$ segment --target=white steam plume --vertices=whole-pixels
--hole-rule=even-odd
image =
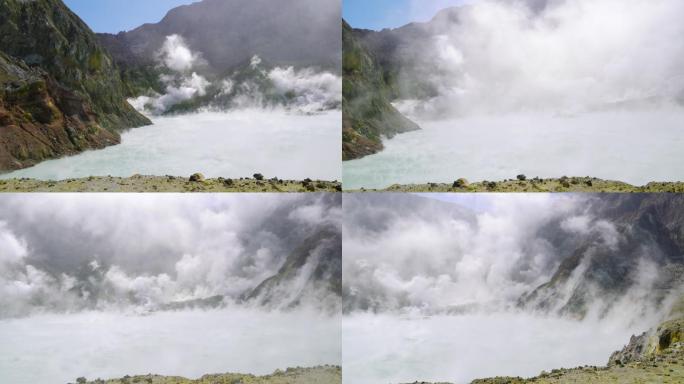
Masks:
[[[404,312],[416,311],[431,313],[465,309],[473,306],[498,310],[516,308],[520,298],[551,280],[561,262],[580,252],[583,257],[567,281],[549,293],[557,296],[545,309],[549,312],[559,312],[577,290],[587,293],[589,300],[586,316],[601,317],[607,308],[614,312],[632,311],[636,308],[653,309],[657,304],[653,277],[660,251],[656,244],[643,241],[640,249],[635,250],[640,266],[632,275],[624,275],[624,282],[634,281],[617,303],[614,296],[601,296],[599,287],[584,275],[596,255],[623,254],[633,236],[632,229],[621,227],[587,208],[593,198],[578,196],[496,195],[476,198],[487,207],[479,211],[453,211],[446,202],[435,208],[430,200],[418,196],[394,197],[385,195],[345,197],[343,265],[345,311]],[[616,266],[621,262],[616,256],[611,262]],[[464,204],[473,203],[457,197]],[[634,307],[637,299],[641,306]],[[535,303],[544,301],[539,297]]]
[[[222,296],[227,303],[236,302],[266,279],[276,274],[290,253],[321,228],[338,228],[342,216],[338,199],[333,196],[238,196],[180,198],[176,196],[78,196],[72,195],[54,196],[40,195],[27,198],[17,195],[7,195],[0,200],[0,318],[28,315],[39,312],[69,312],[88,309],[123,308],[137,311],[159,308],[168,303]],[[271,307],[287,307],[293,292],[302,292],[302,281],[295,280],[291,291],[282,283],[283,295],[273,294]],[[307,260],[315,265],[330,254],[316,254],[329,248],[314,252]],[[333,300],[314,305],[336,307],[335,299],[326,294],[310,293]]]
[[[205,77],[192,70],[197,66],[204,63],[200,54],[191,51],[181,36],[174,34],[167,37],[164,44],[158,54],[159,63],[175,73],[168,75],[161,75],[159,80],[166,85],[166,94],[141,95],[135,98],[129,99],[129,103],[139,111],[157,115],[162,114],[175,105],[199,96],[205,96],[210,83]]]
[[[195,64],[202,60],[200,55],[191,51],[185,42],[182,36],[176,34],[166,36],[166,39],[158,55],[162,63],[169,69],[179,72],[190,71],[195,65]]]
[[[269,72],[268,76],[273,82],[278,92],[282,94],[292,93],[295,99],[294,103],[297,108],[306,113],[311,113],[340,106],[342,95],[342,81],[340,77],[328,72],[317,72],[309,68],[297,71],[292,67],[284,68],[276,67]]]
[[[355,222],[356,210],[364,209],[370,217],[380,209],[362,205],[361,197],[348,204],[345,198],[345,209],[351,213],[345,216],[344,271],[345,284],[356,297],[370,301],[370,307],[380,310],[400,310],[408,307],[433,309],[479,302],[514,300],[529,289],[542,283],[549,276],[558,260],[553,260],[551,247],[546,240],[537,237],[537,230],[544,224],[574,208],[575,200],[571,198],[558,198],[542,196],[525,199],[510,199],[500,196],[492,201],[492,209],[476,216],[434,212],[430,217],[414,217],[412,205],[419,208],[421,201],[407,201],[408,207],[397,205],[396,217],[386,218],[381,231],[368,231],[355,229],[359,225]],[[524,270],[520,262],[527,258]]]
[[[173,106],[181,102],[189,100],[197,96],[202,96],[206,95],[206,90],[210,83],[203,77],[194,72],[188,77],[180,78],[180,84],[174,86],[175,78],[166,76],[162,80],[167,83],[166,90],[167,94],[152,96],[140,96],[129,101],[133,107],[140,111],[147,111],[154,114],[161,114]]]
[[[684,89],[684,25],[679,19],[684,12],[684,3],[678,0],[640,1],[636,0],[550,0],[539,6],[540,2],[484,0],[458,10],[458,21],[439,21],[432,39],[409,49],[420,53],[431,72],[423,74],[438,91],[438,96],[426,103],[402,104],[405,113],[426,117],[542,111],[554,113],[577,113],[622,106],[662,104],[668,105],[681,102]]]
[[[296,69],[292,67],[282,68],[277,66],[270,69],[262,68],[262,59],[256,55],[251,58],[249,66],[255,73],[256,78],[261,77],[272,83],[273,91],[269,89],[264,90],[257,78],[239,81],[230,76],[217,82],[216,91],[201,107],[207,110],[266,108],[280,108],[305,114],[310,114],[332,109],[339,109],[341,104],[342,84],[341,77],[332,73],[311,68]],[[200,55],[191,51],[179,35],[171,35],[167,40],[159,54],[160,64],[175,73],[160,76],[161,82],[166,85],[166,93],[162,94],[143,95],[129,100],[130,104],[139,111],[159,115],[163,114],[179,103],[205,96],[212,85],[206,78],[192,70],[203,61]],[[277,101],[270,100],[266,93],[270,92],[278,95],[281,99]],[[229,98],[229,102],[226,106],[219,100]]]

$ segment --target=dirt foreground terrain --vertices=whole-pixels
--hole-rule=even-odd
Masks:
[[[684,192],[684,182],[652,182],[643,186],[635,186],[621,182],[588,177],[566,177],[546,179],[537,178],[529,179],[521,175],[517,178],[501,181],[486,181],[470,183],[465,179],[459,179],[451,183],[436,183],[401,185],[393,185],[383,190],[370,190],[364,189],[360,191],[411,192],[453,192],[460,193],[483,192],[600,192],[627,193],[652,193],[656,192],[679,193]]]
[[[341,384],[341,367],[337,366],[321,366],[312,368],[289,368],[283,372],[279,370],[272,374],[267,376],[257,376],[245,374],[219,374],[207,375],[195,380],[179,377],[169,377],[156,375],[128,376],[118,379],[114,379],[104,380],[100,379],[88,381],[84,378],[78,378],[75,384]]]
[[[341,191],[341,183],[334,181],[323,181],[307,179],[300,181],[294,180],[266,179],[260,176],[256,178],[224,179],[225,178],[206,179],[200,174],[194,174],[188,178],[169,176],[148,176],[136,175],[129,178],[123,178],[107,176],[103,177],[92,177],[77,179],[70,179],[59,181],[45,181],[30,179],[20,179],[0,180],[0,192],[332,192]]]

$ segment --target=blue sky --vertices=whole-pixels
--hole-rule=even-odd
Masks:
[[[90,26],[90,28],[96,32],[104,32],[115,33],[135,28],[145,23],[155,23],[161,20],[169,10],[178,6],[195,2],[196,0],[64,0],[65,4]]]
[[[346,20],[352,27],[379,30],[385,28],[393,28],[401,26],[413,21],[428,21],[440,10],[452,6],[456,6],[474,2],[475,0],[343,0],[343,15]]]

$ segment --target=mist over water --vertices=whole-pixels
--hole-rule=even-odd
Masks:
[[[661,321],[669,309],[671,297],[678,297],[681,287],[673,286],[670,297],[658,302],[665,274],[656,261],[661,249],[647,237],[641,237],[639,256],[632,262],[641,266],[625,273],[622,279],[628,286],[615,296],[600,286],[593,277],[607,271],[591,264],[595,254],[612,254],[606,263],[619,263],[618,258],[632,257],[626,246],[639,230],[610,217],[602,210],[615,200],[601,195],[579,194],[414,194],[372,193],[347,195],[344,200],[343,287],[343,382],[365,384],[408,383],[417,381],[467,383],[474,379],[498,376],[536,376],[543,370],[590,365],[605,366],[611,353],[622,348],[632,335],[640,334]],[[527,294],[548,283],[554,287],[547,305],[539,306],[524,300]],[[567,259],[578,254],[582,255],[580,265],[570,271],[567,281],[551,282]],[[561,310],[573,297],[582,302],[576,311]]]
[[[444,117],[479,114],[516,113],[528,111],[542,112],[579,113],[623,105],[640,106],[652,104],[681,103],[684,90],[684,45],[679,37],[684,31],[679,19],[684,9],[682,2],[675,0],[644,1],[633,0],[481,0],[472,5],[452,9],[449,17],[443,15],[432,22],[433,32],[418,41],[402,41],[404,54],[415,53],[422,60],[417,68],[438,94],[418,107],[422,116]],[[404,75],[411,76],[408,69]]]
[[[0,382],[18,384],[62,384],[75,381],[76,377],[99,378],[103,379],[146,374],[176,375],[193,378],[212,373],[248,373],[262,375],[290,367],[329,364],[340,365],[340,317],[324,315],[312,310],[301,309],[293,312],[268,312],[263,310],[236,307],[221,310],[166,312],[155,313],[145,316],[114,312],[86,312],[66,315],[56,314],[39,315],[23,319],[0,319]]]
[[[611,353],[624,345],[631,335],[641,333],[648,327],[647,323],[627,325],[616,321],[579,321],[521,313],[503,313],[427,316],[417,315],[398,315],[358,313],[345,315],[342,324],[343,344],[344,383],[355,384],[409,383],[414,381],[469,383],[474,379],[498,376],[535,377],[543,370],[586,365],[605,365]]]
[[[680,154],[684,151],[684,140],[681,133],[684,122],[684,110],[675,107],[651,110],[600,112],[568,116],[545,114],[523,114],[496,116],[483,116],[437,120],[416,120],[423,130],[406,133],[384,141],[385,149],[380,153],[344,163],[343,170],[344,187],[348,189],[369,188],[384,188],[394,184],[406,184],[435,182],[450,183],[461,177],[474,181],[510,179],[521,173],[529,177],[556,178],[563,176],[589,176],[641,185],[654,181],[680,180],[684,178],[684,170],[679,165]]]
[[[675,181],[684,178],[682,167],[677,164],[684,147],[681,133],[684,126],[684,45],[681,38],[684,28],[679,19],[684,11],[684,3],[676,0],[643,1],[633,0],[482,0],[443,11],[429,23],[386,32],[398,40],[396,49],[388,59],[396,60],[396,87],[400,92],[397,108],[424,129],[384,140],[385,151],[344,164],[344,188],[385,187],[397,183],[451,182],[463,176],[471,181],[510,179],[521,173],[531,177],[592,176],[640,185],[653,181]],[[432,90],[429,97],[415,91],[415,82]]]
[[[328,286],[341,284],[333,266],[339,264],[341,196],[334,194],[230,194],[217,195],[137,194],[8,194],[0,197],[0,383],[72,383],[77,377],[112,378],[138,374],[180,375],[195,378],[205,374],[227,372],[265,374],[290,367],[340,363],[340,295]],[[282,277],[280,270],[293,254],[302,266],[289,268],[289,277]],[[263,282],[276,278],[279,282],[259,290]]]
[[[340,111],[330,111],[312,115],[290,113],[280,110],[247,109],[228,112],[206,112],[168,117],[153,117],[154,125],[129,130],[122,134],[122,143],[102,150],[90,151],[74,156],[43,162],[33,167],[0,176],[5,179],[26,177],[47,180],[56,180],[94,176],[115,176],[128,177],[136,174],[161,176],[168,175],[187,177],[199,171],[208,177],[250,177],[255,173],[261,173],[268,177],[278,177],[284,179],[311,179],[337,180],[341,178],[339,163],[341,152]]]

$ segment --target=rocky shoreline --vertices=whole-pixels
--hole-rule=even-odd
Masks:
[[[530,378],[514,377],[497,377],[473,380],[470,384],[559,384],[582,383],[608,384],[627,383],[682,383],[684,379],[684,326],[684,319],[662,323],[658,328],[639,337],[633,337],[624,349],[613,354],[607,366],[586,366],[568,369],[562,368],[542,372],[539,376]],[[629,359],[623,361],[618,358],[624,355],[630,355]],[[637,355],[632,354],[635,348],[642,349]],[[431,384],[426,382],[416,382],[412,384]],[[450,384],[448,383],[431,383],[435,384]]]
[[[181,377],[174,377],[155,375],[150,374],[138,376],[124,376],[123,378],[106,380],[100,379],[89,381],[83,377],[76,379],[75,383],[68,384],[170,384],[234,384],[238,383],[243,384],[337,384],[341,383],[341,367],[327,365],[310,368],[289,368],[284,371],[278,370],[271,375],[263,376],[258,376],[247,374],[239,374],[231,373],[206,375],[194,380]]]
[[[341,183],[337,181],[307,180],[284,180],[276,178],[267,179],[258,173],[251,178],[226,178],[206,179],[202,174],[195,174],[189,177],[163,176],[150,176],[136,175],[126,178],[108,176],[61,180],[62,181],[47,181],[31,179],[18,179],[0,180],[0,193],[27,192],[208,192],[286,192],[338,192],[342,190]]]
[[[624,349],[613,354],[608,365],[603,367],[587,366],[569,369],[555,369],[550,372],[543,372],[537,377],[525,379],[518,377],[502,377],[474,380],[471,384],[521,384],[534,383],[541,384],[590,383],[681,383],[684,379],[684,341],[682,337],[684,333],[684,319],[667,321],[654,330],[638,337],[633,336],[629,343]]]
[[[470,183],[465,179],[459,179],[451,183],[435,183],[402,185],[396,184],[384,189],[360,189],[359,192],[448,192],[461,193],[484,192],[526,192],[535,193],[558,192],[602,192],[625,193],[684,193],[684,182],[652,182],[642,186],[635,186],[627,183],[590,177],[535,178],[529,179],[522,174],[514,179],[499,181],[486,181]]]
[[[661,324],[638,336],[632,336],[622,350],[614,352],[610,357],[606,366],[586,366],[567,369],[565,368],[554,369],[549,372],[543,371],[538,376],[530,378],[514,377],[497,377],[473,380],[470,384],[559,384],[582,383],[608,384],[627,383],[684,383],[684,296],[675,303],[671,313]],[[448,383],[432,383],[436,384],[450,384]],[[419,384],[429,384],[424,382]]]

